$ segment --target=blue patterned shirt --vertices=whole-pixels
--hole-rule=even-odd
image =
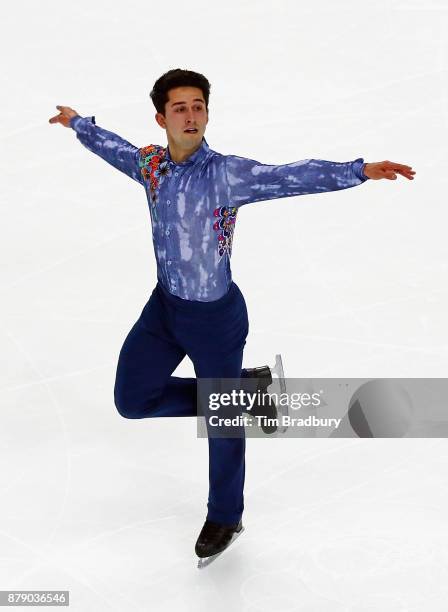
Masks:
[[[226,293],[232,280],[230,265],[233,237],[238,210],[244,205],[259,201],[339,190],[360,185],[369,178],[363,174],[364,162],[362,158],[343,163],[316,159],[307,159],[282,165],[266,165],[254,160],[233,155],[224,155],[210,149],[204,137],[198,149],[182,163],[173,162],[168,147],[154,145],[138,148],[115,134],[96,125],[94,117],[74,116],[69,123],[82,144],[116,168],[141,184],[145,189],[150,211],[158,280],[173,294],[187,300],[210,301],[218,299]]]

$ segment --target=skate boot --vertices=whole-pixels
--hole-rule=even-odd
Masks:
[[[199,558],[198,564],[198,568],[202,568],[214,561],[222,552],[230,546],[230,545],[244,530],[241,519],[237,525],[224,525],[210,521],[207,519],[204,524],[197,540],[195,547],[196,554]]]
[[[246,368],[247,376],[249,378],[256,378],[260,379],[257,389],[265,390],[272,382],[272,377],[270,368],[266,365],[267,366],[262,366],[254,368]]]
[[[261,427],[264,433],[269,434],[275,433],[277,426],[268,423],[267,419],[277,419],[277,408],[274,402],[266,395],[261,402],[255,401],[255,402],[251,410],[242,410],[253,417],[265,417],[261,419]],[[254,368],[246,368],[247,378],[254,378],[258,379],[256,388],[252,392],[260,392],[261,395],[266,392],[268,386],[272,384],[272,376],[271,369],[267,365]]]
[[[277,406],[272,398],[267,395],[263,398],[261,397],[261,402],[256,401],[251,411],[244,410],[242,411],[255,416],[261,416],[266,418],[261,419],[261,426],[264,433],[271,434],[276,432],[283,433],[287,430],[287,426],[283,424],[285,419],[289,412],[289,406],[283,402]],[[275,375],[280,391],[284,395],[287,391],[281,354],[275,355],[275,364],[273,367],[265,366],[250,369],[246,369],[247,373],[246,377],[258,379],[255,392],[259,391],[261,396],[265,393],[268,386],[272,384],[273,380],[272,376]],[[279,426],[268,424],[267,419],[272,419],[279,424]]]

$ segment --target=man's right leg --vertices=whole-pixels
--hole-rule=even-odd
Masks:
[[[114,392],[115,404],[119,413],[124,417],[134,419],[150,417],[181,416],[197,416],[196,393],[196,378],[182,378],[170,376],[186,354],[171,335],[170,328],[170,321],[172,314],[161,301],[156,292],[153,292],[141,315],[128,334],[120,352],[117,368]]]

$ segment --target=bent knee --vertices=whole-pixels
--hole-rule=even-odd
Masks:
[[[120,401],[115,400],[115,405],[119,414],[123,417],[129,419],[138,418],[136,410],[131,407],[131,406]]]
[[[156,402],[150,401],[145,402],[145,405],[137,404],[134,399],[121,393],[115,391],[114,396],[114,402],[118,412],[123,417],[129,419],[138,419],[152,416],[150,415],[155,406]]]

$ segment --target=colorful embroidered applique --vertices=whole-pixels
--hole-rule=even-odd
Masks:
[[[227,250],[229,256],[231,256],[232,243],[237,211],[237,207],[223,206],[224,207],[219,207],[214,210],[214,216],[218,218],[213,225],[213,229],[219,232],[218,239],[218,251],[221,258]]]
[[[166,154],[166,148],[158,145],[150,145],[140,149],[140,156],[139,165],[143,179],[149,181],[150,197],[153,213],[157,221],[156,205],[157,201],[157,191],[166,176],[171,174],[169,163],[165,158]]]

